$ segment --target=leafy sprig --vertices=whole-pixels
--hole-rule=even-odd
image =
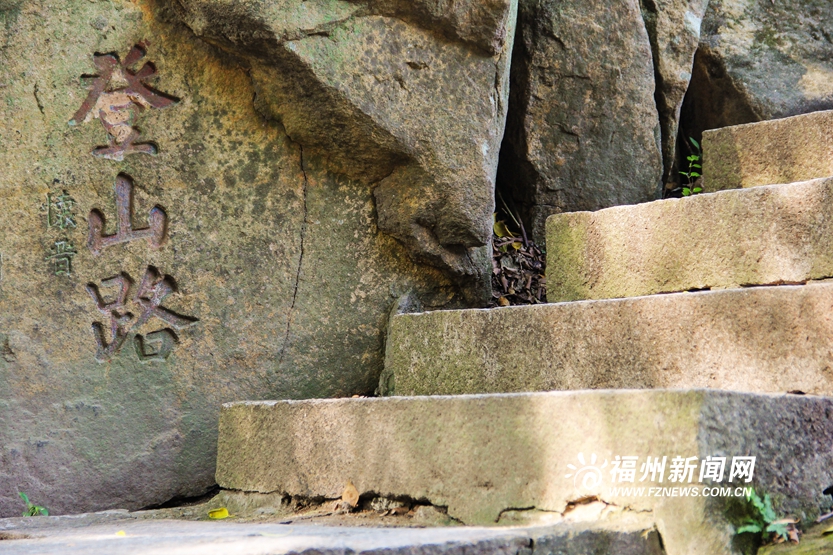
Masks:
[[[751,517],[747,518],[746,523],[737,529],[737,534],[750,533],[762,535],[765,540],[769,538],[770,534],[774,535],[775,543],[786,541],[798,541],[797,531],[795,527],[796,520],[788,518],[779,518],[773,507],[770,495],[765,493],[762,499],[754,489],[750,489],[746,496],[747,501],[752,505],[755,514]]]
[[[702,176],[702,154],[699,142],[689,136],[689,141],[696,151],[686,158],[689,163],[688,172],[680,171],[679,173],[688,179],[688,183],[682,187],[682,196],[688,196],[702,192],[703,188],[696,184],[696,180]]]
[[[38,515],[48,516],[49,512],[45,507],[34,504],[31,502],[26,494],[22,492],[19,492],[19,495],[24,502],[27,506],[27,510],[23,512],[22,516],[40,516]]]

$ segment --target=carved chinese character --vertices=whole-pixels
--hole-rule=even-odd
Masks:
[[[114,300],[110,302],[105,302],[97,285],[93,284],[87,284],[86,289],[96,303],[98,311],[110,319],[110,343],[105,340],[104,327],[99,321],[92,324],[97,343],[96,359],[103,362],[113,357],[120,349],[128,333],[127,326],[133,318],[133,314],[127,311],[127,299],[132,280],[125,272],[121,274],[101,281],[101,285],[108,288],[117,286],[118,292]]]
[[[69,228],[76,228],[76,222],[73,212],[76,202],[64,189],[61,194],[53,196],[52,193],[47,193],[47,202],[41,206],[41,211],[47,212],[47,228],[57,228],[63,231]]]
[[[44,260],[51,262],[53,274],[57,276],[67,276],[71,274],[72,268],[71,262],[73,257],[78,253],[70,241],[65,238],[55,242],[49,254]]]
[[[129,275],[125,273],[101,281],[101,286],[107,288],[116,288],[117,292],[113,300],[109,302],[105,301],[98,286],[92,283],[87,285],[86,289],[93,299],[99,311],[109,319],[109,341],[105,334],[105,325],[95,321],[92,325],[97,344],[96,360],[103,362],[109,361],[119,352],[130,334],[138,331],[147,322],[154,318],[160,320],[178,331],[195,323],[197,319],[176,313],[161,305],[165,298],[177,291],[176,284],[171,276],[163,275],[153,266],[149,265],[134,295],[130,297],[133,281]],[[164,328],[148,333],[146,339],[137,332],[134,338],[134,346],[140,361],[145,362],[167,359],[178,339],[172,330]],[[156,346],[155,350],[147,350],[146,344]]]
[[[154,90],[144,82],[157,74],[155,66],[149,62],[144,64],[140,70],[134,72],[130,68],[146,55],[147,42],[134,45],[122,63],[115,54],[94,55],[94,62],[99,75],[82,77],[92,80],[89,93],[82,105],[69,122],[71,126],[98,118],[108,133],[109,146],[97,147],[91,152],[95,156],[120,161],[128,154],[139,153],[156,154],[157,150],[153,143],[135,143],[141,132],[134,126],[137,116],[146,108],[164,108],[177,102],[178,100]]]
[[[104,231],[106,220],[102,212],[96,209],[91,210],[88,219],[89,225],[88,246],[95,256],[99,255],[103,249],[109,246],[134,240],[146,238],[153,248],[159,248],[164,244],[167,227],[167,215],[161,207],[157,206],[150,210],[148,217],[148,227],[138,229],[134,229],[132,222],[133,214],[133,185],[129,178],[120,174],[116,179],[114,188],[116,200],[117,228],[115,234],[105,235]]]

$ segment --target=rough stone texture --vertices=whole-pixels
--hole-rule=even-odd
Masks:
[[[333,527],[268,523],[161,521],[145,520],[143,513],[77,515],[71,521],[64,517],[22,518],[0,520],[0,539],[14,540],[3,542],[4,554],[68,555],[98,553],[117,555],[162,554],[248,555],[314,553],[322,555],[364,554],[369,555],[546,555],[556,552],[561,555],[596,555],[603,552],[621,555],[664,555],[660,539],[648,517],[632,518],[627,522],[607,523],[594,526],[580,525],[527,528],[430,528],[426,529],[349,527]]]
[[[704,165],[704,176],[705,190],[709,191],[802,181],[818,178],[833,176],[833,111],[823,111],[783,119],[729,127],[704,132],[702,144],[705,158],[709,162]]]
[[[833,301],[833,283],[663,295],[628,299],[554,304],[494,310],[439,311],[395,316],[389,332],[382,380],[385,394],[423,395],[593,389],[689,388],[698,387],[751,392],[784,392],[796,390],[819,395],[833,395],[833,350],[830,345],[833,327],[829,314]]]
[[[679,199],[671,199],[635,206],[616,207],[592,213],[584,212],[554,215],[547,221],[547,285],[549,302],[626,297],[687,290],[801,282],[833,277],[833,209],[830,200],[833,193],[833,177],[803,182],[718,192]]]
[[[328,167],[373,187],[379,228],[405,244],[410,254],[450,273],[454,278],[477,282],[482,290],[487,289],[489,261],[486,246],[491,236],[494,182],[507,107],[510,56],[514,35],[516,0],[465,0],[445,10],[446,2],[424,0],[413,3],[400,0],[354,1],[329,0],[244,3],[230,0],[181,0],[178,4],[181,17],[195,33],[243,57],[255,84],[258,110],[266,117],[280,121],[293,141],[318,147],[327,153]]]
[[[654,198],[661,178],[660,129],[654,94],[655,84],[650,43],[637,0],[625,0],[612,3],[602,0],[574,0],[557,2],[550,0],[525,0],[520,3],[518,33],[512,64],[511,113],[507,121],[507,146],[502,157],[500,179],[505,189],[512,191],[516,202],[528,217],[535,240],[542,242],[546,217],[555,212],[598,209],[614,205],[636,203]]]
[[[833,399],[816,397],[755,395],[712,391],[638,391],[559,392],[491,395],[230,403],[221,412],[217,479],[224,488],[336,499],[349,479],[360,491],[388,496],[403,495],[447,507],[448,514],[470,524],[497,522],[506,509],[530,508],[565,513],[570,502],[593,496],[628,512],[650,511],[668,554],[727,554],[733,533],[724,515],[730,498],[695,496],[640,496],[614,488],[606,469],[597,483],[588,482],[578,470],[589,464],[609,468],[615,456],[660,457],[757,456],[752,485],[770,492],[779,503],[777,509],[793,512],[806,521],[830,504],[823,491],[833,480]],[[680,486],[668,476],[654,487]]]
[[[702,24],[700,45],[695,60],[690,92],[687,96],[682,116],[688,125],[688,130],[696,137],[704,130],[794,115],[833,107],[833,11],[828,0],[794,0],[787,2],[764,0],[711,0]]]
[[[642,11],[652,48],[656,82],[656,102],[661,126],[662,138],[661,144],[664,170],[662,182],[679,181],[675,162],[680,115],[684,97],[689,86],[694,58],[700,38],[701,23],[710,0],[641,0]]]
[[[788,543],[764,546],[758,551],[758,555],[833,555],[833,542],[830,541],[829,535],[823,532],[831,526],[826,522],[821,523],[813,525],[810,529],[804,529],[798,544]]]
[[[368,184],[328,171],[322,149],[292,142],[281,125],[263,118],[252,102],[258,88],[239,61],[197,39],[166,5],[150,1],[63,2],[47,0],[0,4],[0,370],[0,516],[19,513],[18,491],[25,491],[57,513],[124,507],[133,509],[166,501],[176,495],[197,495],[213,484],[219,404],[230,400],[353,395],[373,391],[382,370],[383,341],[389,313],[399,297],[410,294],[428,308],[462,304],[462,293],[437,269],[412,263],[405,248],[378,229],[373,194]],[[179,101],[164,108],[147,107],[138,116],[136,150],[158,150],[158,154],[122,153],[121,160],[93,156],[90,151],[112,139],[95,113],[73,120],[88,94],[81,76],[97,73],[93,54],[114,52],[124,61],[132,47],[147,39],[146,55],[133,69],[152,61],[158,74],[146,83]],[[135,298],[149,265],[173,279],[178,287],[160,305],[197,321],[152,318],[129,334],[115,356],[99,353],[91,325],[99,321],[104,341],[111,342],[111,315],[106,304],[117,300],[117,288],[101,282],[124,271],[134,280],[126,307],[136,325],[143,308]],[[125,223],[123,238],[148,226],[148,216],[162,235],[104,247],[98,257],[86,245],[94,208],[105,217],[104,237],[116,232],[117,213],[114,186],[121,173],[133,184],[133,218]],[[55,203],[65,189],[73,199],[74,228],[60,214],[41,211],[49,193]],[[71,275],[55,275],[58,259],[49,258],[64,238],[72,245]],[[133,334],[145,336],[143,353],[169,349],[169,356],[140,362]],[[131,127],[118,119],[128,112],[103,110],[119,138]],[[171,281],[145,291],[146,306]],[[87,284],[97,285],[103,298],[100,312]],[[111,57],[94,58],[105,67]]]

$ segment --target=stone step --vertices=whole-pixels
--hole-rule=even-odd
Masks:
[[[803,181],[818,178],[833,176],[833,111],[821,111],[786,118],[705,131],[702,136],[704,181],[705,190],[711,192],[719,190]]]
[[[439,311],[395,316],[390,324],[380,392],[385,395],[434,395],[586,389],[707,388],[766,393],[783,393],[796,390],[819,395],[833,395],[833,282],[816,282],[805,285],[760,287],[518,307],[489,310]]]
[[[330,555],[546,555],[553,553],[564,555],[597,555],[602,547],[618,555],[665,555],[659,536],[649,516],[640,515],[628,521],[592,525],[577,524],[542,527],[506,527],[378,528],[357,525],[349,526],[288,525],[275,522],[236,522],[234,517],[221,521],[147,520],[139,513],[124,512],[119,518],[100,519],[98,514],[76,515],[72,517],[52,517],[0,519],[0,538],[4,555],[86,555],[91,553],[115,555],[180,554],[219,555],[307,554]]]
[[[446,509],[448,515],[468,525],[513,523],[526,513],[548,514],[556,521],[577,510],[651,515],[668,555],[730,553],[741,497],[749,486],[773,496],[778,513],[798,515],[804,522],[815,519],[824,500],[823,490],[833,483],[833,399],[807,396],[759,395],[707,390],[645,390],[564,392],[487,395],[244,402],[225,404],[221,413],[216,480],[224,488],[253,492],[273,492],[304,498],[337,499],[350,481],[362,495],[417,499]],[[720,465],[720,460],[706,457],[724,457],[725,467],[720,481],[701,474],[701,462]],[[650,457],[667,462],[662,474],[646,474],[642,467]],[[672,469],[678,458],[687,459],[693,474],[680,480]],[[756,457],[751,475],[731,472],[745,464],[741,457]],[[635,468],[634,483],[621,481],[629,474],[610,474],[612,469]]]
[[[803,182],[725,191],[590,212],[563,213],[552,216],[547,220],[547,297],[550,302],[627,297],[688,290],[802,282],[833,277],[833,177]]]

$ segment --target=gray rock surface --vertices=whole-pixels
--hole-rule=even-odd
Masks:
[[[461,287],[433,266],[413,263],[406,247],[380,229],[376,201],[368,181],[335,172],[324,147],[293,142],[283,125],[262,115],[269,98],[257,76],[268,69],[283,85],[303,86],[313,78],[235,56],[195,38],[169,2],[35,0],[0,4],[0,399],[0,517],[19,513],[18,490],[27,492],[58,514],[116,507],[135,509],[202,492],[213,484],[219,406],[228,400],[341,396],[372,392],[378,382],[387,317],[401,296],[410,295],[426,307],[457,306],[483,292],[480,284]],[[484,52],[503,33],[496,22],[487,37],[484,20],[464,22],[464,6],[447,23],[466,38],[453,41],[402,21],[369,14],[330,29],[350,52],[343,66],[318,56],[331,39],[316,34],[294,42],[323,78],[337,80],[343,95],[360,94],[370,109],[393,112],[409,93],[387,74],[388,84],[343,78],[347,71],[375,61],[373,46],[360,51],[359,30],[375,29],[390,45],[415,49],[400,60],[415,91],[438,87],[443,62],[465,58],[456,85],[471,93],[475,106],[446,106],[455,113],[471,108],[465,121],[481,127],[467,140],[499,143],[501,88],[497,57]],[[333,141],[380,140],[375,123],[367,128],[326,127],[321,136]],[[478,142],[476,155],[459,158],[466,168],[477,166],[480,200],[490,196],[489,170]],[[309,2],[292,5],[327,16],[362,7],[351,3],[316,4]],[[260,28],[227,18],[228,28],[259,36]],[[487,232],[490,207],[482,204],[460,218],[484,218]],[[511,3],[488,5],[509,22]],[[462,77],[474,75],[489,82],[485,93]],[[250,9],[255,3],[233,2],[228,9]],[[274,16],[293,30],[287,12]],[[437,133],[433,144],[459,137]],[[452,116],[421,117],[425,125]],[[420,62],[435,64],[422,73]],[[381,95],[369,98],[367,86]]]
[[[833,282],[796,286],[763,287],[521,307],[493,310],[456,310],[394,316],[388,336],[382,383],[388,395],[437,395],[587,389],[708,388],[738,391],[778,393],[797,390],[816,395],[833,395],[833,354],[829,345],[833,324],[826,315],[833,303]]]
[[[244,3],[221,0],[185,0],[177,4],[182,18],[195,34],[227,49],[249,66],[257,97],[256,106],[264,117],[280,121],[293,141],[324,150],[330,169],[361,181],[374,192],[379,229],[405,244],[410,254],[467,281],[488,288],[486,245],[491,235],[494,182],[507,107],[509,64],[514,36],[516,0],[463,1],[446,10],[446,3],[378,1],[367,2],[286,0],[278,3]],[[437,29],[446,34],[437,38]]]
[[[827,0],[795,0],[787,2],[764,0],[711,0],[703,21],[700,46],[695,61],[691,89],[682,114],[695,136],[703,130],[788,116],[814,111],[833,108],[833,39],[830,31],[833,27],[833,13]]]
[[[514,110],[507,122],[507,138],[512,148],[505,152],[501,179],[509,190],[515,191],[515,201],[528,215],[536,241],[543,242],[545,220],[551,213],[594,209],[646,201],[656,196],[662,172],[659,117],[654,96],[655,80],[651,48],[638,0],[628,0],[612,3],[600,0],[526,0],[520,3],[518,39],[513,58],[511,101]]]
[[[337,499],[349,480],[360,493],[390,497],[403,496],[447,507],[448,515],[468,524],[488,524],[501,520],[507,512],[533,508],[567,518],[577,505],[591,505],[625,514],[651,513],[668,555],[732,554],[732,505],[749,485],[772,494],[778,511],[789,512],[808,522],[831,505],[823,490],[833,482],[833,399],[807,396],[757,395],[706,390],[603,391],[230,403],[221,414],[217,480],[223,488]],[[652,477],[643,473],[624,485],[612,471],[617,456],[636,456],[636,472],[649,457],[667,457],[666,473]],[[698,479],[702,461],[709,457],[724,457],[726,472],[717,479]],[[674,457],[693,458],[695,470],[690,479],[672,479],[671,464]],[[731,476],[739,457],[756,457],[752,476]],[[668,495],[650,494],[650,488],[668,488]],[[674,487],[692,489],[674,495]]]
[[[339,527],[268,523],[239,523],[232,520],[209,522],[144,519],[141,513],[122,513],[109,515],[92,514],[69,518],[44,517],[25,519],[0,519],[0,538],[3,542],[3,553],[10,555],[69,555],[97,553],[112,555],[161,555],[165,554],[248,555],[315,553],[322,555],[365,554],[370,555],[547,555],[555,550],[562,555],[596,555],[601,548],[622,555],[662,555],[661,541],[648,516],[625,523],[609,523],[598,526],[579,525],[539,528],[395,528]]]

